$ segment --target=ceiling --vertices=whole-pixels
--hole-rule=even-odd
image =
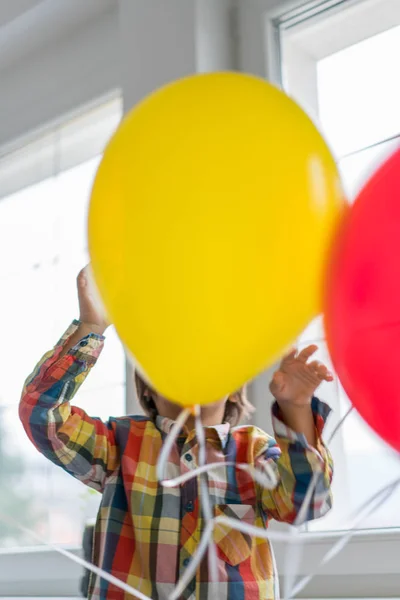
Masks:
[[[7,0],[0,3],[0,70],[8,67],[39,49],[82,26],[87,25],[91,20],[95,20],[105,13],[117,9],[117,0]]]

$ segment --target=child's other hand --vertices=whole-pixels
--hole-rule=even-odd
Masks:
[[[80,321],[89,327],[93,333],[103,334],[109,325],[109,324],[103,312],[98,299],[97,299],[93,284],[91,280],[89,269],[89,265],[88,265],[78,273],[77,282],[80,315]]]
[[[309,358],[319,349],[314,345],[310,345],[298,354],[296,349],[292,349],[283,359],[279,368],[275,373],[270,385],[270,390],[273,395],[279,404],[289,404],[299,406],[309,405],[315,391],[323,381],[329,382],[333,381],[333,376],[323,364],[318,361],[308,362]]]

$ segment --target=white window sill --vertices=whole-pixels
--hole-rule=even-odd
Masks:
[[[399,598],[400,584],[400,529],[358,531],[340,554],[322,568],[317,568],[317,574],[309,585],[300,596],[304,599],[341,598]],[[82,571],[81,567],[50,549],[32,548],[33,549],[0,550],[0,599],[11,597],[15,600],[31,596],[56,599],[61,590],[64,598],[79,598],[79,588]],[[342,534],[316,532],[303,534],[305,543],[302,548],[302,558],[299,570],[299,577],[312,573],[324,555]],[[285,575],[285,560],[287,545],[283,543],[274,543],[274,549],[281,578]],[[80,554],[80,549],[71,549],[73,553]]]

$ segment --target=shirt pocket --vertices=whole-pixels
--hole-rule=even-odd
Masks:
[[[252,538],[250,535],[243,533],[224,524],[217,523],[214,529],[214,541],[217,546],[219,556],[223,561],[235,566],[249,558],[252,551]],[[242,522],[254,525],[255,521],[255,509],[253,505],[237,504],[223,504],[215,506],[215,517],[223,516],[238,520]]]

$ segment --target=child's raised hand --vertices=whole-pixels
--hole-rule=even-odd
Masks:
[[[323,381],[329,382],[333,381],[333,376],[329,371],[326,366],[318,361],[307,362],[310,358],[319,348],[314,345],[310,345],[298,354],[296,349],[292,349],[283,359],[279,368],[275,373],[271,382],[270,387],[271,392],[279,404],[290,404],[300,406],[306,405],[310,403],[315,391]]]
[[[78,295],[80,314],[80,321],[84,324],[89,326],[93,332],[101,334],[105,331],[109,324],[104,314],[99,301],[96,296],[96,293],[90,276],[89,265],[88,265],[78,273],[77,281]]]

